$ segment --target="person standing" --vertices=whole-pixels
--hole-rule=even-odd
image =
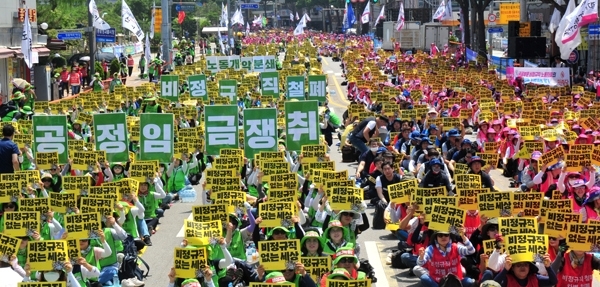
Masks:
[[[19,157],[21,153],[17,145],[12,141],[15,131],[14,126],[6,124],[2,130],[3,134],[3,138],[0,142],[0,161],[6,163],[11,161],[12,165],[6,164],[0,165],[0,174],[5,174],[12,173],[16,171],[20,170],[20,166]]]
[[[133,58],[131,54],[129,54],[127,58],[127,64],[128,76],[131,77],[132,75],[133,70],[134,66],[135,63]]]

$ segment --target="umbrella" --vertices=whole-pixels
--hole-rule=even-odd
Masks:
[[[89,56],[86,56],[82,57],[78,60],[81,61],[87,61],[85,62],[90,61],[90,57]]]
[[[23,90],[30,84],[25,80],[20,78],[14,78],[12,81],[13,85],[17,88]]]
[[[103,52],[97,52],[95,56],[95,60],[98,61],[102,61],[107,60],[105,61],[109,62],[116,58],[115,54]],[[84,54],[82,53],[78,53],[80,54],[75,54],[70,57],[68,61],[68,63],[73,63],[81,61],[90,61],[88,53]]]

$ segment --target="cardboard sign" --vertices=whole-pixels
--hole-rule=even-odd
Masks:
[[[433,230],[455,232],[459,226],[463,226],[467,214],[466,210],[448,205],[442,205],[434,204],[431,213],[427,213],[429,219],[429,228]]]
[[[462,208],[466,210],[478,210],[478,194],[489,192],[488,189],[479,188],[477,189],[457,189],[458,201],[458,207]]]
[[[228,218],[228,214],[233,211],[233,207],[230,207],[223,204],[210,204],[206,205],[200,205],[192,207],[193,221],[200,222],[220,221],[221,222],[229,222]]]
[[[530,262],[535,261],[536,257],[543,256],[547,253],[548,245],[548,235],[530,234],[512,234],[504,236],[504,242],[507,253],[510,255],[513,262]]]
[[[568,229],[569,227],[568,225],[572,223],[581,223],[581,214],[570,213],[564,212],[548,211],[547,216],[545,223],[544,229],[544,233],[552,237],[560,237],[567,238]]]
[[[61,266],[69,259],[67,251],[68,249],[66,240],[45,240],[41,241],[28,241],[28,262],[32,270],[47,271],[55,270],[57,266]]]
[[[198,222],[191,220],[186,219],[184,222],[184,231],[185,237],[190,245],[206,245],[210,244],[212,245],[216,244],[218,239],[222,236],[222,225],[221,221],[216,220],[208,222]]]
[[[197,278],[200,273],[208,266],[208,262],[209,258],[206,248],[202,247],[200,248],[175,248],[174,253],[174,265],[177,278]]]
[[[301,253],[300,248],[300,240],[270,240],[268,241],[259,241],[258,249],[260,256],[259,264],[264,266],[265,270],[278,270],[287,269],[288,267],[295,268],[295,263],[300,261],[300,257]]]
[[[289,227],[293,226],[291,219],[294,214],[294,209],[295,203],[289,202],[266,202],[259,205],[259,215],[263,220],[261,223],[261,227],[276,227],[280,226]]]
[[[536,218],[511,217],[500,217],[498,221],[499,225],[499,233],[504,235],[505,234],[538,234],[538,224]]]
[[[416,193],[418,185],[418,181],[415,179],[412,180],[404,181],[394,184],[388,185],[388,191],[391,201],[397,203],[409,203],[411,194]]]
[[[478,208],[481,214],[491,218],[493,217],[510,216],[512,215],[512,211],[511,196],[512,192],[486,192],[488,193],[478,194]]]
[[[101,220],[101,215],[98,213],[80,213],[78,214],[72,214],[64,216],[65,228],[68,233],[68,239],[77,239],[98,238],[97,232],[102,229]]]
[[[304,266],[306,271],[310,274],[311,278],[316,282],[319,282],[323,275],[330,271],[332,265],[332,261],[330,255],[325,257],[301,257],[301,261]]]
[[[570,249],[575,251],[596,252],[600,252],[600,224],[594,223],[596,224],[588,223],[587,224],[581,223],[568,223],[568,230],[566,238],[566,242]]]
[[[17,255],[18,252],[20,248],[21,242],[22,240],[16,237],[15,237],[5,234],[0,233],[0,253],[1,255],[5,255],[9,258],[13,255]]]
[[[41,214],[38,212],[25,212],[22,211],[18,212],[5,212],[3,216],[4,222],[4,229],[3,233],[10,236],[18,237],[27,236],[31,236],[34,231],[40,232],[41,226]]]

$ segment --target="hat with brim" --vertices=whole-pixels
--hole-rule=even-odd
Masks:
[[[143,100],[150,102],[148,101],[156,101],[157,100],[156,97],[152,96],[154,97],[149,97]]]
[[[21,110],[24,114],[29,115],[33,114],[32,108],[29,106],[24,106]]]
[[[282,226],[278,226],[278,227],[273,228],[268,231],[267,234],[267,238],[271,238],[275,230],[282,230],[287,234],[289,234],[290,230]]]
[[[569,181],[569,185],[574,188],[580,187],[585,185],[586,184],[584,180],[579,178],[575,178],[577,179],[570,179]]]
[[[600,199],[600,187],[593,187],[590,192],[588,197],[584,202],[584,204],[593,209],[595,208],[595,201],[599,199]]]
[[[43,173],[41,177],[40,176],[40,180],[47,179],[45,178],[51,179],[54,177],[49,173]]]
[[[478,156],[473,156],[470,162],[469,161],[469,166],[470,168],[472,164],[476,162],[478,162],[483,166],[485,166],[486,162]]]
[[[333,262],[333,266],[337,265],[342,258],[353,258],[355,263],[358,263],[358,259],[355,254],[354,248],[351,244],[351,246],[347,246],[339,248],[335,253],[333,256],[334,261]]]
[[[196,279],[186,279],[186,280],[182,282],[180,286],[183,287],[201,287],[201,286],[200,282]]]
[[[330,239],[330,231],[334,228],[341,228],[343,233],[343,238],[348,238],[349,234],[349,232],[342,224],[339,220],[331,220],[328,225],[328,226],[323,233],[323,236],[321,236],[325,239]]]
[[[355,219],[359,219],[361,218],[361,214],[353,210],[341,210],[338,214],[338,218],[340,217],[342,213],[346,212],[347,213],[351,213],[354,220]]]
[[[529,273],[530,275],[538,273],[539,269],[532,261],[522,261],[522,258],[521,260],[513,261],[512,262],[512,266],[510,271],[508,272],[512,273],[513,272],[512,268],[515,268],[515,264],[520,263],[526,262],[529,263]]]
[[[287,281],[284,276],[282,272],[271,272],[265,276],[265,283],[274,284],[283,284],[287,283]]]
[[[501,287],[501,285],[497,282],[493,280],[486,280],[480,284],[480,287]]]
[[[495,226],[498,228],[499,221],[498,223],[498,218],[489,218],[486,223],[482,226],[481,230],[481,234],[486,235],[489,229],[494,226]]]
[[[340,279],[345,280],[352,280],[352,278],[349,272],[344,268],[335,268],[331,273],[331,274],[327,276],[327,279],[340,280]]]
[[[311,230],[306,232],[304,236],[301,240],[301,246],[304,246],[306,240],[312,238],[314,238],[318,240],[319,244],[323,247],[325,244],[324,239],[317,231]]]
[[[542,156],[541,152],[537,151],[533,151],[531,155],[531,160],[535,160],[538,161],[541,157]]]

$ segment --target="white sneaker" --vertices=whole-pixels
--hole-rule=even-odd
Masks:
[[[136,287],[136,285],[128,279],[123,279],[121,283],[121,287]]]
[[[137,287],[141,286],[145,284],[143,281],[141,281],[134,277],[134,278],[127,279],[132,283],[133,283],[135,287]]]
[[[392,265],[392,253],[388,253],[386,260],[386,265]]]

